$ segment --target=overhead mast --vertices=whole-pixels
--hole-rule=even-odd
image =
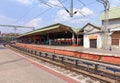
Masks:
[[[73,17],[73,0],[71,0],[70,4],[71,2],[70,11],[70,17]]]
[[[102,38],[103,42],[102,43],[102,47],[103,49],[107,49],[111,50],[111,43],[109,39],[110,37],[109,36],[109,32],[110,32],[108,27],[109,23],[109,19],[108,21],[109,17],[109,11],[110,5],[109,0],[96,0],[99,2],[103,4],[105,9],[104,17],[104,19],[105,17],[104,22],[103,26],[104,25],[102,28],[103,33],[102,34]]]

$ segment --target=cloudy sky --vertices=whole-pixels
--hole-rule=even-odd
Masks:
[[[74,12],[78,12],[72,16],[74,17],[70,17],[70,16],[65,10],[59,1],[61,1],[66,9],[70,10],[70,0],[1,0],[0,5],[0,24],[11,25],[16,25],[33,26],[37,28],[35,29],[41,28],[45,26],[52,25],[50,24],[60,23],[77,28],[81,28],[82,27],[87,23],[89,22],[100,26],[101,24],[101,22],[99,18],[102,13],[104,10],[104,9],[103,5],[95,0],[73,0],[74,2]],[[116,7],[120,6],[120,0],[109,0],[110,2],[111,7]],[[0,31],[9,33],[10,32],[14,32],[14,28],[0,27]],[[29,32],[27,31],[33,30],[29,28],[27,29],[19,29],[21,28],[17,29],[17,32],[20,33]]]

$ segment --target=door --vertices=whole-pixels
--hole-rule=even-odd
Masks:
[[[90,39],[90,48],[97,48],[97,39]]]

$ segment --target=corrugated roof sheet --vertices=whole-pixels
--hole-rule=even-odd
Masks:
[[[78,33],[81,28],[72,28],[72,30],[76,33]]]
[[[54,29],[59,28],[60,25],[58,25],[60,24],[48,27],[43,28],[29,32],[21,35],[16,38],[18,38],[23,36],[30,35],[35,33],[44,32],[45,31]]]
[[[109,19],[115,19],[120,18],[120,7],[113,7],[115,8],[110,8],[109,13]],[[103,13],[100,18],[102,20],[106,19],[105,18],[104,14],[106,13]]]

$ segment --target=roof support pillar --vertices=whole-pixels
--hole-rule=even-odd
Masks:
[[[79,43],[79,35],[77,33],[77,46]]]
[[[77,46],[76,42],[75,41],[75,33],[72,33],[72,46]]]
[[[76,34],[72,33],[72,44],[75,44],[75,35]]]
[[[119,39],[119,49],[120,47],[120,37]]]
[[[47,36],[48,45],[51,45],[51,41],[49,37],[49,33]]]
[[[34,45],[36,43],[36,39],[34,35],[33,37],[33,39]]]

